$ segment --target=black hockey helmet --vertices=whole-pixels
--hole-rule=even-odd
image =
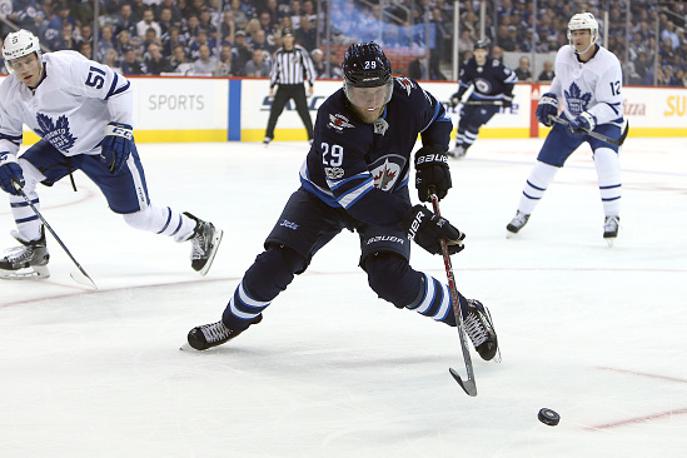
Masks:
[[[385,85],[391,77],[391,64],[379,45],[373,42],[366,43],[357,43],[350,46],[345,53],[342,67],[346,80],[356,87],[373,87]]]
[[[484,49],[489,50],[491,46],[491,41],[486,37],[479,40],[475,43],[474,49]]]
[[[342,65],[344,76],[344,90],[348,99],[352,104],[365,109],[379,108],[390,101],[393,90],[393,80],[391,76],[391,64],[379,45],[373,42],[352,44],[346,51]]]

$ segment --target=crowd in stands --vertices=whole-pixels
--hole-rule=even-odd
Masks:
[[[96,40],[94,40],[93,1],[73,0],[12,0],[13,10],[6,19],[17,26],[32,30],[50,50],[72,49],[130,75],[151,74],[168,74],[263,77],[269,74],[272,53],[281,46],[282,30],[287,27],[294,31],[297,43],[311,53],[319,78],[341,78],[339,53],[327,52],[331,44],[344,46],[353,41],[376,40],[392,52],[407,54],[415,59],[406,69],[422,79],[446,79],[440,68],[450,68],[452,44],[454,2],[450,0],[386,0],[384,10],[377,0],[330,0],[332,16],[326,24],[326,0],[100,0]],[[577,11],[591,11],[601,23],[601,32],[608,35],[609,48],[620,58],[629,84],[650,84],[687,86],[687,39],[685,35],[687,2],[647,0],[597,0],[562,2],[555,0],[537,0],[536,33],[532,29],[533,2],[522,0],[487,1],[485,32],[495,46],[493,52],[497,58],[504,52],[552,52],[567,43],[566,28],[568,19]],[[460,36],[458,40],[461,62],[469,59],[480,32],[480,0],[461,0],[460,5]],[[517,71],[521,81],[547,81],[554,76],[550,61],[539,75],[531,75],[529,58],[520,58]],[[0,24],[0,36],[5,36],[12,28]],[[608,11],[611,24],[603,24],[603,11]],[[326,29],[331,33],[332,41],[327,41]]]

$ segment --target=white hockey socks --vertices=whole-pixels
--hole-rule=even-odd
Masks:
[[[594,161],[598,178],[598,183],[605,216],[618,216],[620,211],[621,190],[620,164],[618,154],[610,148],[602,147],[595,150],[594,155]]]
[[[543,197],[546,190],[552,181],[558,170],[557,167],[537,161],[524,187],[518,210],[525,215],[531,214],[539,201]]]
[[[134,228],[172,237],[178,242],[182,242],[188,240],[192,235],[196,225],[196,221],[181,213],[175,211],[168,207],[159,207],[152,204],[145,209],[135,213],[123,215],[126,222]]]

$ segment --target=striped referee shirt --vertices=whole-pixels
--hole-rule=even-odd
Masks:
[[[313,63],[307,51],[300,46],[294,44],[294,48],[290,51],[285,50],[283,47],[277,50],[273,59],[273,63],[270,74],[270,89],[277,85],[286,85],[303,84],[306,79],[311,87],[314,85],[315,71]]]

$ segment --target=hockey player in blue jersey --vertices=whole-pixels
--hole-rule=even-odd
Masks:
[[[441,103],[408,78],[391,78],[390,62],[376,43],[350,45],[344,56],[344,87],[329,97],[318,110],[313,144],[300,171],[301,186],[290,198],[265,243],[265,249],[246,272],[227,305],[220,321],[193,328],[188,335],[188,343],[194,349],[203,350],[226,342],[262,320],[262,313],[295,276],[305,271],[314,254],[345,228],[359,233],[361,247],[360,266],[367,274],[369,285],[378,295],[400,309],[407,308],[451,326],[456,325],[447,285],[427,274],[413,270],[409,264],[411,239],[433,254],[440,253],[440,239],[447,240],[450,253],[462,251],[464,235],[446,220],[434,214],[423,206],[410,204],[408,184],[413,148],[419,133],[423,146],[415,153],[416,185],[420,200],[428,201],[432,192],[442,199],[452,185],[446,155],[452,126]],[[491,360],[497,352],[497,338],[487,309],[479,302],[459,295],[466,332],[483,359]]]
[[[474,51],[474,57],[461,69],[459,77],[459,89],[451,98],[450,103],[453,108],[457,107],[470,86],[475,88],[460,110],[460,118],[457,130],[455,148],[448,153],[450,157],[459,158],[464,157],[467,151],[477,138],[480,127],[488,122],[502,108],[506,109],[512,107],[514,85],[518,80],[516,74],[498,60],[489,57],[489,51],[490,43],[488,39],[477,40]]]

